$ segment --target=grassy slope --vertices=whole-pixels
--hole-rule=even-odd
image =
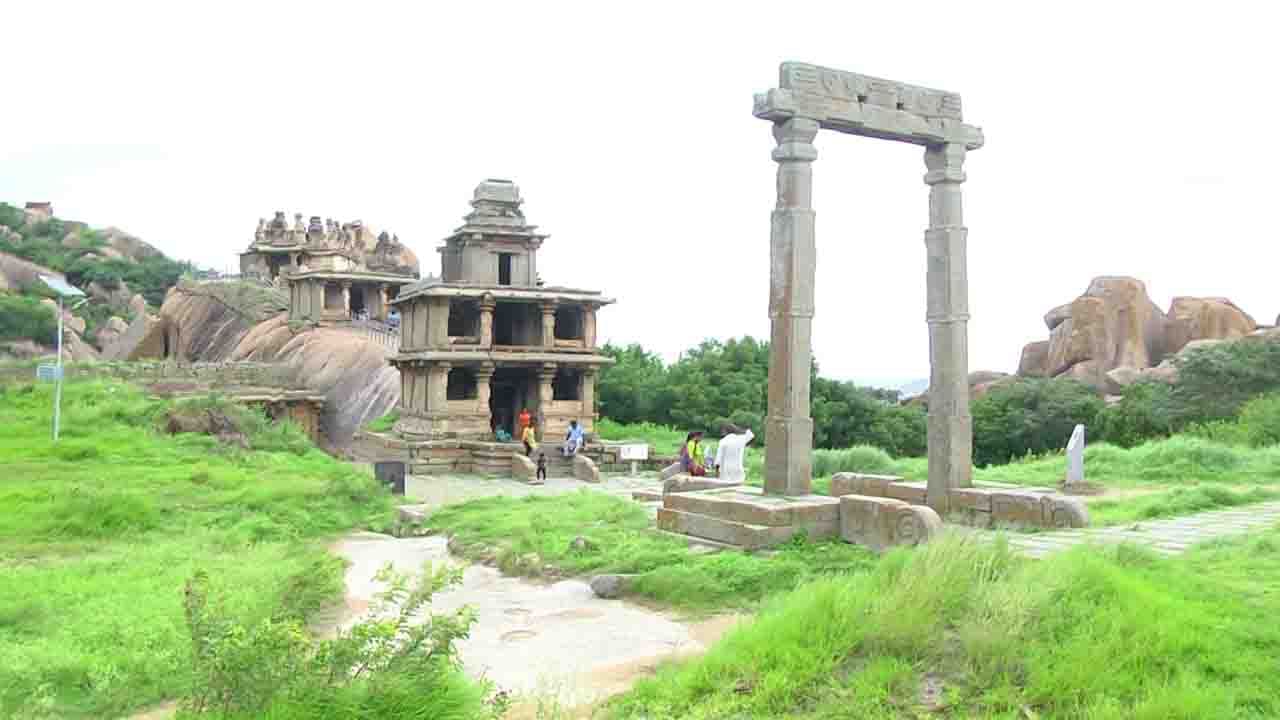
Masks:
[[[668,666],[611,705],[606,714],[614,718],[916,718],[944,706],[946,718],[1216,719],[1280,716],[1280,679],[1273,670],[1280,649],[1280,626],[1264,620],[1280,610],[1275,578],[1280,577],[1280,533],[1274,530],[1249,539],[1220,543],[1174,560],[1159,559],[1126,547],[1104,552],[1082,549],[1041,561],[1018,560],[998,547],[977,547],[950,537],[919,550],[894,552],[872,571],[814,581],[772,602],[754,623],[740,627],[700,659]],[[925,674],[945,687],[942,697],[930,704],[920,694]]]
[[[771,557],[732,552],[711,555],[692,553],[684,542],[649,531],[651,523],[642,507],[618,498],[586,490],[558,497],[488,498],[439,509],[427,520],[431,529],[452,534],[451,549],[475,560],[493,560],[505,573],[536,576],[546,573],[548,565],[561,574],[636,573],[634,593],[685,610],[725,609],[752,606],[763,596],[794,588],[798,582],[810,577],[868,568],[875,557],[863,548],[836,542],[788,545]],[[583,551],[574,550],[570,544],[579,535],[590,541],[592,547]]]
[[[1087,481],[1118,491],[1144,490],[1118,499],[1090,498],[1091,519],[1095,525],[1116,525],[1280,498],[1280,446],[1253,448],[1224,444],[1186,434],[1125,449],[1107,444],[1092,444],[1085,451]],[[893,458],[876,447],[862,446],[840,450],[817,450],[814,454],[814,492],[827,493],[830,475],[836,472],[856,472],[899,475],[908,480],[924,481],[927,477],[926,458]],[[1052,488],[1065,477],[1066,463],[1062,452],[973,470],[975,481]],[[621,425],[603,420],[598,425],[603,436],[610,439],[642,439],[659,447],[676,446],[683,437],[674,429],[650,425]],[[747,457],[748,481],[759,485],[763,471],[763,452],[753,446]]]
[[[301,436],[293,430],[267,432],[253,440],[275,451],[228,451],[204,435],[160,436],[151,429],[160,405],[122,383],[69,383],[64,393],[62,441],[54,447],[48,438],[52,390],[47,386],[0,386],[0,547],[0,717],[46,709],[56,716],[107,717],[181,693],[186,688],[189,644],[182,618],[182,585],[195,569],[205,569],[227,594],[229,608],[248,619],[270,611],[281,602],[315,604],[341,587],[339,563],[322,552],[324,536],[356,526],[386,522],[390,501],[364,476],[312,448],[295,455]]]

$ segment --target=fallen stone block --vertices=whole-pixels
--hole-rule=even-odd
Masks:
[[[927,489],[924,483],[909,483],[900,481],[889,483],[886,490],[886,497],[902,500],[911,504],[924,505],[926,504]]]
[[[942,519],[930,508],[895,499],[853,495],[845,495],[840,498],[840,536],[846,541],[879,550],[901,545],[916,545],[927,541],[942,529]]]
[[[683,467],[680,462],[674,462],[661,470],[660,477],[664,482],[682,471]]]
[[[579,454],[574,456],[573,463],[573,469],[574,477],[581,481],[591,483],[600,483],[600,473],[594,461],[584,455]]]

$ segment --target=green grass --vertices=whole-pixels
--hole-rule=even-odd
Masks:
[[[206,435],[162,435],[153,428],[164,405],[119,382],[69,382],[63,392],[63,438],[56,446],[49,441],[52,389],[47,385],[0,385],[0,566],[0,717],[46,714],[57,717],[108,717],[182,694],[189,683],[190,644],[182,614],[182,585],[198,568],[208,572],[233,613],[248,622],[291,602],[314,606],[340,589],[341,563],[324,553],[325,538],[353,527],[381,527],[389,523],[391,499],[368,477],[311,447],[296,427],[272,427],[245,419],[254,450],[229,449]]]
[[[699,659],[661,666],[656,675],[610,703],[602,714],[611,718],[985,718],[1194,719],[1263,718],[1280,716],[1280,677],[1273,671],[1280,648],[1280,626],[1263,620],[1280,611],[1274,580],[1280,576],[1280,534],[1274,530],[1250,538],[1220,543],[1168,561],[1128,547],[1103,551],[1085,547],[1036,562],[1012,557],[1002,545],[977,546],[952,535],[914,551],[896,550],[870,571],[815,580],[769,603],[754,622],[739,627]],[[925,706],[919,690],[926,675],[942,683],[941,712]]]
[[[605,573],[638,573],[632,585],[633,594],[677,608],[695,611],[750,607],[763,597],[794,588],[799,581],[816,576],[851,572],[872,566],[875,557],[866,549],[838,542],[793,543],[768,556],[726,551],[711,555],[692,553],[685,542],[653,532],[645,510],[633,503],[598,492],[586,491],[554,497],[488,498],[439,509],[426,522],[431,529],[452,535],[451,548],[469,559],[493,562],[506,573],[527,576],[545,575],[548,567],[560,575],[587,575]],[[571,543],[579,535],[590,542],[587,550],[575,550]]]
[[[400,412],[394,409],[384,415],[369,422],[364,429],[371,432],[380,433],[390,432],[400,417]]]

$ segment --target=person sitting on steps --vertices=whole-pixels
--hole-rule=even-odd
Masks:
[[[576,420],[571,420],[570,425],[562,451],[562,455],[566,457],[572,457],[583,447],[584,441],[584,435],[583,430]]]
[[[706,476],[706,471],[703,462],[700,444],[703,433],[699,431],[693,431],[688,434],[685,444],[681,447],[680,460],[683,472],[692,476]]]

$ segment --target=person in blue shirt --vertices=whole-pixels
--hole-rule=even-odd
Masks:
[[[582,447],[584,443],[584,433],[582,428],[576,420],[572,420],[568,431],[562,452],[564,456],[569,457],[575,455]]]

